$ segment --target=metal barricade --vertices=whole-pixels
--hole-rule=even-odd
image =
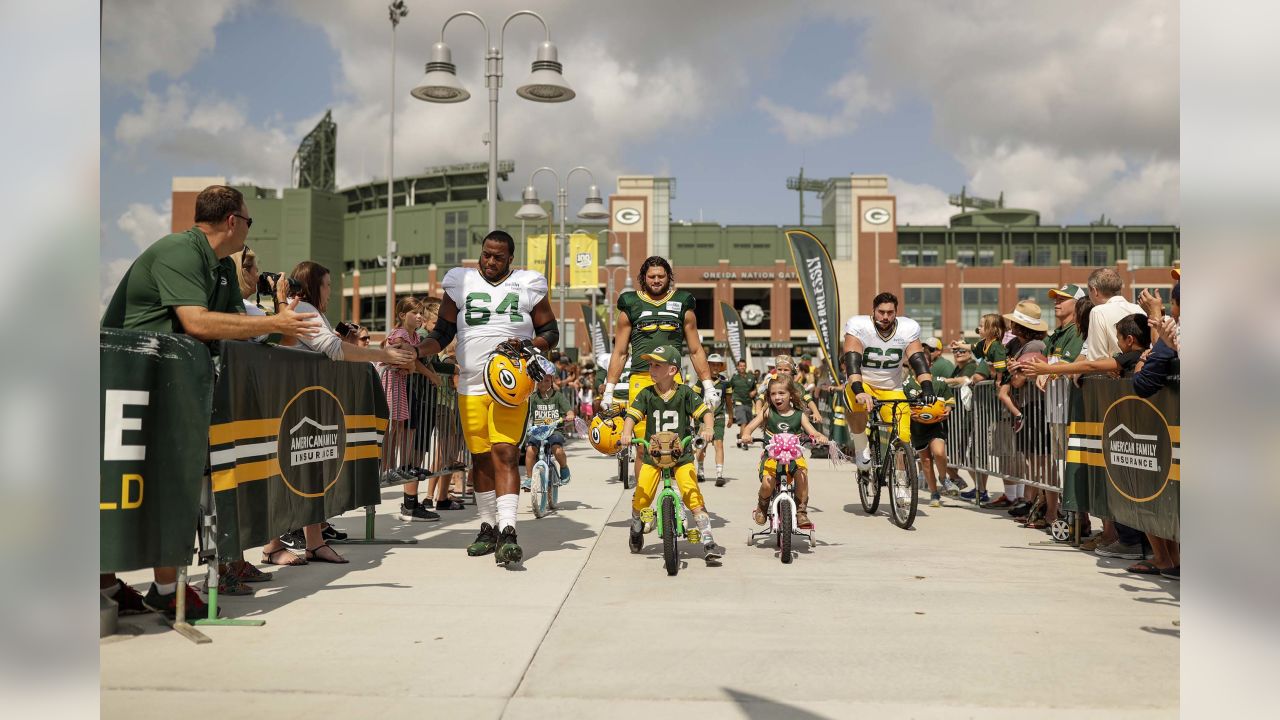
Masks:
[[[466,471],[470,464],[470,457],[463,437],[453,370],[435,369],[442,382],[438,385],[426,376],[384,366],[379,372],[390,413],[390,419],[384,440],[380,476],[383,487],[395,485]]]
[[[1020,388],[1007,387],[1008,397],[1022,414],[1022,427],[1015,432],[1012,413],[1000,399],[1000,387],[993,381],[984,381],[966,386],[957,391],[957,401],[948,421],[948,462],[953,467],[1061,493],[1066,454],[1067,412],[1073,385],[1069,377],[1049,379],[1042,392],[1031,378]]]
[[[576,415],[580,414],[580,409],[577,394],[577,389],[569,384],[569,380],[566,380],[559,391],[565,399],[569,407]],[[566,423],[563,428],[562,432],[566,438],[574,438],[578,437],[573,423]]]

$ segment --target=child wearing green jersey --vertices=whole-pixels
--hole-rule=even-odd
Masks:
[[[828,439],[814,427],[801,409],[802,397],[789,376],[779,376],[770,381],[767,388],[769,404],[740,431],[739,444],[743,446],[749,443],[753,432],[763,425],[766,439],[777,433],[808,434],[815,443],[827,443]],[[773,494],[777,463],[763,452],[760,466],[761,484],[759,490],[757,507],[753,512],[753,518],[758,525],[764,525],[769,501]],[[807,464],[804,457],[796,459],[797,469],[794,476],[796,492],[797,526],[801,529],[813,529],[807,513],[807,507],[809,496],[807,478]]]

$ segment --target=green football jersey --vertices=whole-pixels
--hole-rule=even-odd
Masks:
[[[571,409],[569,402],[563,393],[553,390],[549,397],[543,397],[537,390],[530,396],[529,401],[530,423],[535,426],[550,424],[559,425],[563,420],[565,416]]]
[[[1045,341],[1049,358],[1058,358],[1060,362],[1073,362],[1077,360],[1081,352],[1084,341],[1076,324],[1072,322],[1059,328],[1047,337]]]
[[[723,422],[727,414],[727,409],[729,398],[729,382],[722,375],[718,375],[713,378],[715,382],[716,387],[720,390],[722,399],[715,412],[716,422]],[[701,398],[703,390],[700,381],[695,380],[686,384]]]
[[[646,295],[633,291],[622,293],[617,302],[617,309],[628,317],[631,325],[630,343],[631,353],[631,372],[636,373],[647,373],[650,363],[641,356],[660,346],[675,346],[683,355],[685,351],[684,324],[686,312],[694,310],[695,300],[690,292],[676,289],[662,299],[652,300]]]
[[[641,391],[626,412],[635,422],[646,421],[645,441],[649,441],[656,432],[670,431],[682,438],[688,437],[693,434],[694,424],[700,421],[708,409],[699,396],[686,385],[676,385],[669,395],[665,398],[657,392],[656,386],[648,386]],[[685,453],[679,464],[693,461],[693,453]],[[646,462],[653,465],[650,456],[646,454]]]
[[[805,434],[802,423],[803,413],[799,408],[793,408],[792,412],[785,414],[781,413],[771,406],[768,410],[764,430],[766,439],[778,433]]]

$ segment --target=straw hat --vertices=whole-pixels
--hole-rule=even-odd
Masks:
[[[1048,331],[1048,326],[1043,320],[1040,306],[1033,301],[1023,300],[1018,303],[1014,311],[1002,316],[1007,320],[1032,330],[1046,332]]]

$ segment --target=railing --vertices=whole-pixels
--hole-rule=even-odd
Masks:
[[[1012,399],[1019,405],[1023,418],[1021,430],[1014,432],[1013,415],[998,399],[999,388],[994,381],[984,381],[959,388],[955,405],[948,420],[947,452],[949,464],[954,467],[1058,492],[1062,491],[1062,481],[1066,458],[1068,412],[1070,395],[1074,387],[1069,377],[1050,379],[1042,393],[1031,378],[1022,388],[1008,388]]]
[[[425,376],[417,373],[409,374],[391,367],[380,367],[380,376],[391,416],[384,442],[380,471],[381,485],[388,486],[431,478],[466,470],[470,464],[470,457],[463,437],[452,366],[436,365],[435,369],[442,381],[439,386]]]

